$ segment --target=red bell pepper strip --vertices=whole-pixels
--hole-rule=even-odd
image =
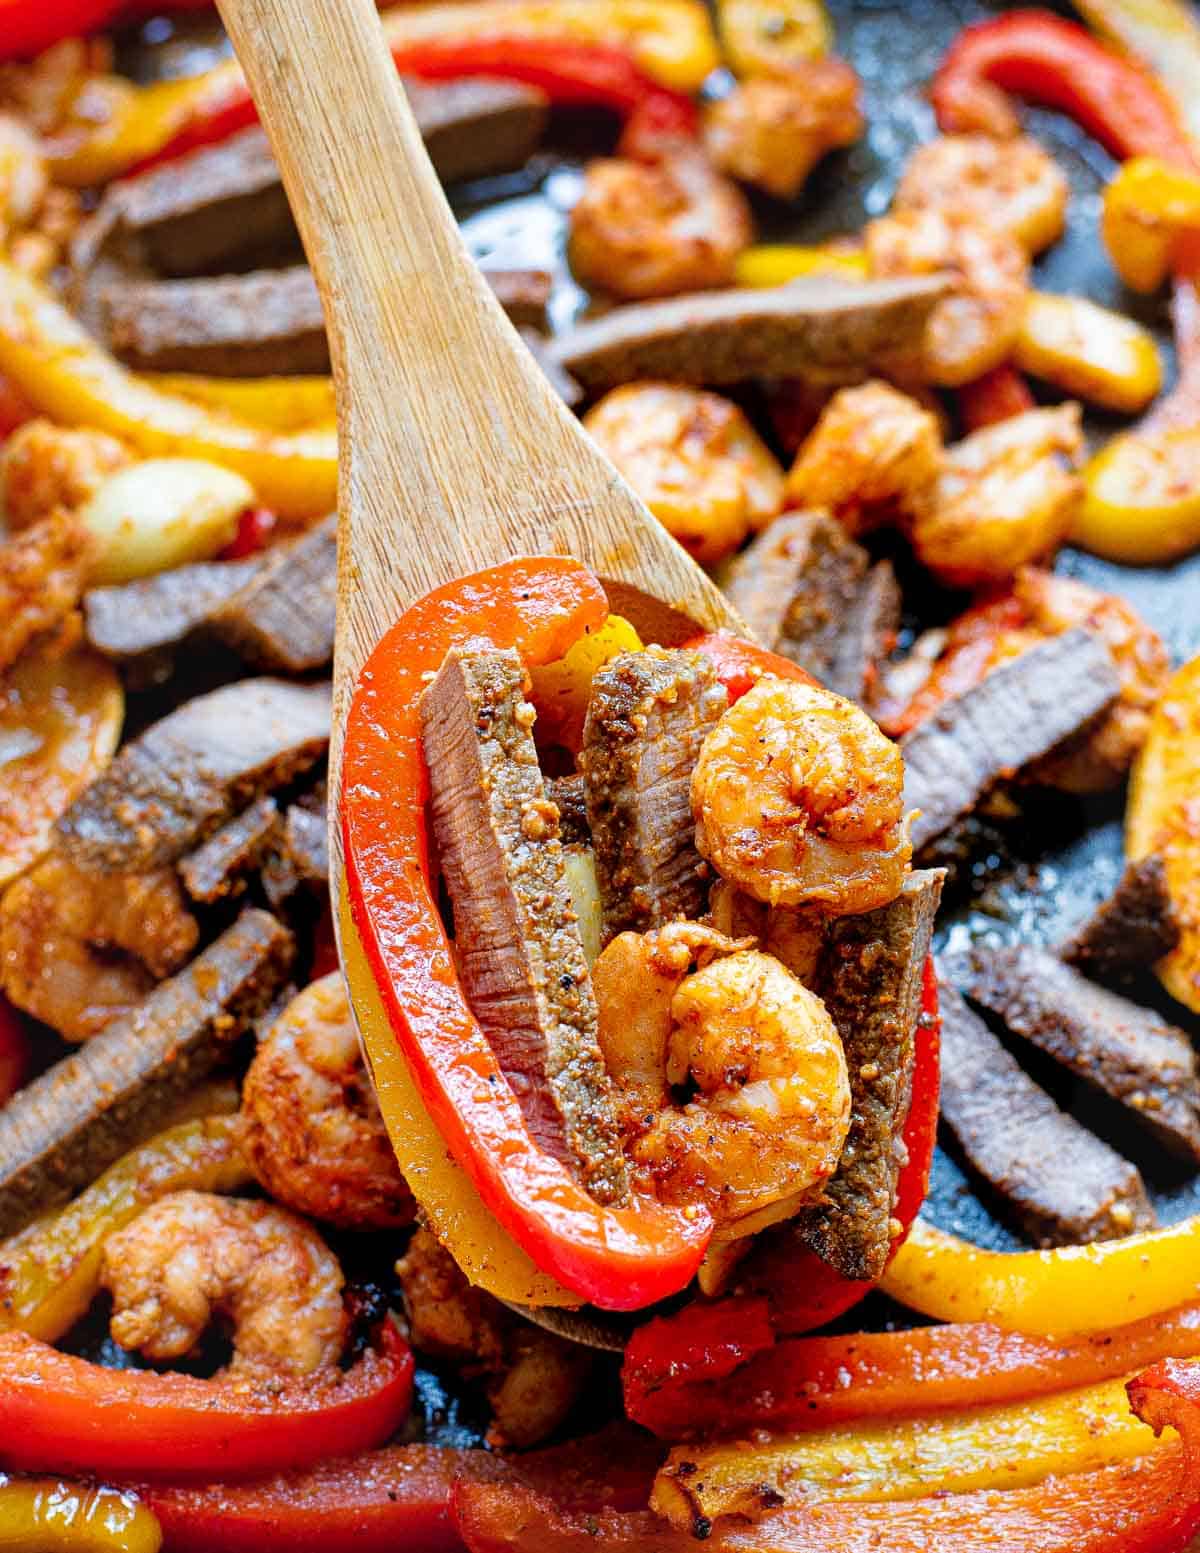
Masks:
[[[685,650],[701,653],[712,661],[718,678],[726,689],[732,704],[751,689],[760,678],[767,674],[812,685],[818,682],[797,664],[725,629],[695,637],[682,645]]]
[[[1128,1384],[1132,1409],[1156,1430],[1170,1425],[1180,1433],[1181,1443],[1122,1464],[1047,1479],[1033,1487],[945,1495],[894,1503],[838,1502],[796,1505],[749,1524],[730,1522],[718,1526],[704,1545],[714,1553],[929,1553],[1104,1553],[1183,1553],[1200,1526],[1200,1366],[1167,1360]],[[688,1553],[697,1541],[650,1514],[577,1514],[519,1486],[485,1486],[461,1480],[451,1499],[469,1553],[666,1553]]]
[[[790,1433],[886,1418],[911,1416],[1016,1402],[1118,1378],[1161,1359],[1200,1356],[1200,1303],[1098,1334],[1057,1340],[1014,1333],[986,1323],[950,1324],[900,1331],[797,1338],[780,1342],[730,1375],[649,1393],[640,1399],[636,1420],[662,1438],[676,1440],[712,1435],[734,1438],[762,1429]]]
[[[48,4],[43,0],[0,0],[0,62],[31,58],[66,38],[92,35],[122,22],[172,11],[208,9],[213,0],[54,0]]]
[[[628,52],[616,45],[586,43],[571,39],[489,36],[483,37],[395,43],[390,51],[398,70],[429,79],[455,79],[482,73],[539,87],[555,106],[589,105],[610,109],[626,121],[627,151],[640,154],[653,149],[655,141],[696,135],[698,110],[687,95],[661,85],[640,69]],[[164,118],[161,143],[126,172],[140,172],[206,145],[214,144],[257,122],[257,113],[243,74],[234,64],[225,64],[197,78],[181,119],[178,105]]]
[[[1017,125],[1003,92],[1066,112],[1121,161],[1138,155],[1156,156],[1187,166],[1196,167],[1197,155],[1168,91],[1143,64],[1106,46],[1082,27],[1045,10],[1015,10],[964,29],[946,55],[932,83],[930,94],[942,132],[1014,133]]]
[[[959,407],[966,432],[973,432],[1015,417],[1035,407],[1036,401],[1026,381],[1019,371],[1009,364],[1002,364],[975,381],[964,385],[958,392]]]
[[[272,538],[278,525],[278,516],[267,507],[249,508],[240,515],[234,537],[220,554],[220,560],[239,560],[255,555],[266,549]]]
[[[0,1107],[23,1085],[29,1067],[31,1052],[23,1019],[4,996],[0,993]]]
[[[640,1197],[621,1210],[600,1205],[531,1136],[521,1109],[462,991],[431,885],[425,811],[429,780],[423,756],[418,702],[427,677],[437,671],[449,647],[479,636],[518,650],[530,666],[555,660],[588,628],[607,619],[608,601],[598,580],[573,560],[538,558],[515,561],[435,590],[411,608],[380,642],[362,670],[349,713],[344,752],[342,821],[352,915],[392,1027],[425,1106],[488,1209],[541,1270],[603,1309],[639,1309],[682,1289],[696,1272],[711,1234],[711,1219],[704,1211],[670,1209]]]
[[[337,1371],[327,1379],[257,1388],[219,1378],[209,1380],[178,1373],[109,1370],[53,1348],[19,1331],[0,1335],[0,1467],[33,1472],[53,1471],[117,1479],[253,1476],[302,1467],[333,1455],[373,1448],[391,1435],[407,1416],[412,1392],[413,1359],[408,1345],[390,1321],[384,1323],[378,1350],[368,1349],[348,1372]]]
[[[725,1427],[725,1399],[735,1413],[740,1406],[763,1424],[762,1394],[787,1398],[786,1387],[776,1391],[773,1378],[774,1356],[788,1345],[775,1345],[778,1338],[822,1326],[851,1309],[872,1291],[874,1283],[846,1279],[783,1227],[760,1242],[739,1270],[738,1293],[732,1297],[689,1305],[676,1314],[650,1322],[634,1333],[627,1346],[622,1375],[627,1416],[666,1438],[678,1438],[692,1428]],[[902,1245],[926,1198],[937,1131],[940,1089],[940,1025],[935,967],[929,959],[924,968],[921,1017],[916,1031],[912,1099],[903,1135],[908,1157],[898,1179],[894,1214],[904,1229],[894,1242],[893,1253]],[[719,1395],[722,1406],[713,1412],[696,1402]]]

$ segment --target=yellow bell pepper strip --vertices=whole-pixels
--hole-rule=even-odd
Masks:
[[[58,1339],[85,1313],[98,1291],[105,1239],[132,1221],[145,1207],[167,1193],[185,1189],[229,1193],[249,1183],[252,1175],[238,1152],[236,1117],[215,1116],[175,1126],[125,1155],[65,1208],[48,1213],[0,1245],[0,1330],[20,1330],[50,1343]]]
[[[162,1532],[154,1513],[131,1493],[105,1487],[91,1487],[63,1481],[39,1479],[6,1480],[0,1477],[0,1553],[95,1553],[157,1553],[162,1545]]]
[[[720,59],[703,0],[470,0],[466,3],[399,5],[382,17],[385,38],[399,67],[423,75],[422,65],[440,57],[446,66],[455,48],[490,48],[492,73],[507,74],[534,59],[552,57],[551,44],[600,58],[618,56],[625,63],[624,90],[638,89],[644,97],[695,92]],[[99,124],[80,119],[45,144],[45,152],[56,181],[82,187],[99,184],[224,139],[257,119],[241,67],[232,59],[199,76],[141,86],[114,79],[105,83],[106,113]],[[539,83],[562,101],[582,100],[565,79],[546,78]],[[471,61],[464,51],[456,75],[471,73]]]
[[[1038,1399],[908,1420],[856,1424],[758,1443],[744,1441],[675,1447],[657,1477],[649,1506],[680,1529],[734,1515],[756,1517],[765,1505],[778,1507],[802,1500],[903,1501],[931,1494],[1032,1486],[1053,1474],[1085,1471],[1147,1454],[1157,1448],[1153,1433],[1130,1412],[1123,1380],[1118,1380]]]
[[[0,259],[0,369],[39,412],[64,425],[95,427],[123,439],[146,458],[175,456],[205,460],[236,471],[253,486],[260,501],[286,520],[301,521],[322,517],[336,506],[337,460],[336,434],[330,429],[283,434],[262,429],[150,387],[109,355],[62,305],[36,283]]]
[[[273,431],[290,432],[332,427],[337,420],[332,377],[320,375],[279,376],[260,378],[216,378],[190,374],[144,373],[140,379],[160,394],[176,397],[234,416],[238,420]]]
[[[1131,414],[1144,410],[1162,387],[1162,365],[1154,336],[1131,319],[1077,296],[1059,296],[1035,292],[1030,296],[1012,356],[1017,368],[1054,386],[1065,393],[1106,409]]]
[[[391,1436],[407,1417],[412,1393],[413,1357],[390,1317],[383,1322],[376,1345],[367,1349],[347,1371],[335,1368],[310,1377],[256,1384],[219,1375],[207,1380],[182,1373],[107,1369],[14,1332],[0,1334],[0,1466],[30,1472],[61,1471],[122,1480],[244,1478],[306,1467],[333,1455],[373,1449]]]
[[[1105,188],[1101,228],[1107,252],[1125,284],[1137,292],[1150,293],[1158,290],[1174,267],[1180,239],[1200,232],[1200,174],[1154,157],[1137,157],[1125,162]]]
[[[538,713],[538,739],[559,744],[575,753],[581,748],[583,727],[595,673],[612,658],[623,653],[642,651],[643,644],[635,628],[621,616],[611,615],[599,627],[582,635],[561,660],[532,669],[530,698]]]
[[[1149,65],[1171,91],[1191,136],[1200,142],[1200,97],[1196,89],[1200,76],[1200,20],[1192,0],[1076,0],[1076,8],[1104,37]]]
[[[711,1220],[705,1210],[674,1210],[637,1195],[622,1209],[600,1205],[531,1137],[521,1108],[459,985],[449,944],[431,887],[425,808],[428,791],[418,704],[423,687],[453,645],[479,637],[513,648],[532,666],[562,658],[589,626],[599,626],[609,613],[602,585],[577,562],[535,557],[511,562],[434,590],[411,608],[383,638],[360,672],[348,717],[343,758],[342,827],[354,924],[384,1004],[392,1039],[401,1049],[426,1112],[488,1209],[538,1268],[578,1295],[610,1310],[637,1309],[679,1291],[694,1277],[711,1235]],[[399,1130],[385,1091],[380,1094],[393,1138]],[[422,1180],[408,1177],[420,1202]],[[370,1057],[377,1055],[370,1031],[365,1031]]]
[[[471,1553],[665,1553],[687,1553],[703,1537],[713,1553],[953,1553],[1184,1553],[1200,1524],[1200,1376],[1193,1365],[1168,1360],[1128,1384],[1128,1394],[1135,1413],[1157,1431],[1168,1425],[1180,1431],[1181,1441],[1128,1462],[1049,1478],[1033,1487],[977,1491],[891,1503],[811,1503],[778,1510],[749,1525],[732,1521],[715,1529],[702,1519],[684,1533],[651,1514],[581,1513],[519,1484],[459,1481],[452,1496],[459,1529]]]
[[[1101,1332],[1165,1312],[1195,1299],[1200,1291],[1200,1214],[1170,1226],[1115,1241],[1037,1251],[1002,1252],[981,1250],[918,1219],[881,1281],[882,1290],[907,1307],[938,1320],[954,1322],[991,1322],[1005,1329],[1043,1335]]]
[[[855,279],[865,278],[868,273],[868,261],[865,252],[839,249],[823,245],[765,244],[753,246],[743,251],[735,262],[734,282],[737,286],[760,289],[772,288],[809,275],[824,274]]]
[[[784,73],[807,60],[820,57],[827,53],[833,42],[832,24],[822,0],[718,0],[718,34],[726,62],[735,73],[742,76]]]

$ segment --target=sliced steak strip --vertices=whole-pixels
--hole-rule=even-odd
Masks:
[[[153,1132],[180,1097],[225,1059],[242,1032],[267,1008],[286,977],[295,951],[291,935],[271,914],[252,908],[179,974],[160,984],[134,1013],[119,1020],[23,1088],[0,1113],[0,1236],[8,1236],[42,1210],[66,1201],[139,1140]]]
[[[559,810],[559,828],[560,838],[564,846],[591,846],[591,836],[588,820],[585,784],[582,776],[577,774],[546,780],[546,794]]]
[[[1008,1203],[1018,1224],[1038,1246],[1047,1247],[1111,1239],[1154,1227],[1157,1219],[1137,1168],[1062,1110],[1030,1077],[952,985],[942,978],[939,987],[942,1051],[941,1115],[970,1165]]]
[[[90,644],[120,667],[130,688],[141,689],[167,681],[173,671],[178,650],[205,625],[212,611],[243,588],[261,568],[259,557],[238,561],[193,564],[127,584],[94,588],[83,597],[85,633]]]
[[[567,882],[556,811],[547,798],[532,735],[533,709],[524,698],[525,673],[516,651],[454,649],[421,699],[423,742],[430,775],[433,828],[453,909],[459,974],[473,1010],[493,1046],[539,1144],[567,1164],[599,1201],[622,1202],[629,1189],[611,1085],[598,1043],[596,1006],[576,912]]]
[[[915,1035],[921,1011],[923,973],[945,876],[939,869],[911,874],[897,900],[870,913],[833,921],[819,960],[815,987],[842,1037],[846,1052],[852,1095],[851,1125],[838,1168],[826,1189],[824,1205],[802,1211],[797,1220],[798,1231],[816,1253],[848,1279],[876,1281],[882,1274],[891,1248],[896,1185],[905,1157],[903,1133],[911,1101]]]
[[[243,892],[249,876],[260,867],[279,835],[280,819],[278,805],[272,797],[264,796],[225,824],[197,849],[182,859],[177,867],[180,877],[189,897],[208,905]]]
[[[906,776],[905,807],[921,810],[912,827],[913,848],[919,851],[972,809],[997,780],[1013,774],[1070,736],[1107,708],[1119,693],[1120,679],[1108,648],[1095,636],[1083,629],[1074,629],[1034,647],[990,672],[977,686],[946,702],[902,741]]]
[[[337,577],[337,518],[330,516],[290,543],[274,547],[261,556],[255,570],[238,591],[215,604],[204,622],[214,636],[256,670],[298,675],[323,668],[333,659]]]
[[[142,871],[177,859],[217,829],[243,805],[311,768],[326,752],[330,733],[331,695],[329,683],[301,686],[273,679],[239,681],[187,703],[123,747],[106,771],[81,794],[56,823],[57,842],[78,866],[117,871]]]
[[[881,560],[872,567],[842,620],[835,640],[831,661],[823,679],[828,688],[869,709],[875,704],[880,680],[880,669],[894,646],[901,622],[902,602],[900,590],[891,561]]]
[[[555,361],[591,393],[645,378],[697,384],[727,385],[755,377],[819,377],[832,382],[862,381],[880,359],[919,345],[931,309],[948,288],[937,276],[855,283],[814,277],[773,289],[716,291],[617,308],[558,337],[550,348]]]
[[[605,942],[628,928],[642,931],[678,918],[698,918],[705,911],[710,872],[696,849],[690,798],[691,776],[704,738],[727,708],[728,698],[710,663],[699,654],[654,648],[613,658],[595,674],[580,758],[604,912],[603,929]]]
[[[74,247],[73,262],[77,269],[88,269],[102,248],[112,245],[134,249],[141,259],[166,275],[192,275],[239,267],[248,258],[299,250],[299,239],[269,142],[261,128],[250,128],[224,141],[112,186]],[[436,170],[445,182],[509,171],[523,166],[541,138],[547,119],[547,101],[539,91],[517,84],[483,77],[437,84],[406,78],[406,90]]]
[[[1021,945],[973,950],[968,961],[968,979],[959,981],[971,997],[1000,1018],[1008,1029],[1129,1110],[1168,1150],[1200,1161],[1200,1093],[1195,1054],[1187,1035],[1145,1008],[1091,982],[1048,951]]]
[[[1180,939],[1181,927],[1168,889],[1163,858],[1157,854],[1128,864],[1115,891],[1059,950],[1061,957],[1088,975],[1102,980],[1117,979],[1148,968],[1176,947]]]
[[[285,818],[281,843],[268,859],[262,873],[264,891],[271,905],[278,908],[304,885],[326,891],[329,881],[328,825],[325,815],[295,804],[289,807]]]

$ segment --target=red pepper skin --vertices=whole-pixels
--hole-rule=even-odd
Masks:
[[[761,1353],[773,1350],[776,1340],[767,1299],[757,1294],[710,1301],[696,1300],[671,1316],[652,1320],[634,1332],[627,1345],[623,1375],[627,1390],[632,1386],[641,1394],[655,1394],[664,1386],[672,1386],[681,1378],[690,1384],[724,1380]],[[641,1413],[629,1410],[633,1422],[645,1423]]]
[[[704,1545],[714,1553],[941,1553],[1140,1553],[1184,1553],[1200,1525],[1200,1366],[1168,1360],[1128,1383],[1132,1409],[1156,1429],[1169,1425],[1180,1432],[1181,1443],[1119,1465],[1052,1478],[1025,1489],[979,1491],[899,1502],[798,1504],[750,1524],[734,1521],[719,1524]],[[469,1553],[646,1553],[690,1553],[697,1541],[648,1513],[580,1515],[519,1486],[487,1486],[460,1480],[451,1499]]]
[[[413,606],[381,641],[362,670],[349,713],[344,752],[342,822],[352,915],[391,1024],[425,1105],[451,1151],[490,1210],[541,1270],[604,1309],[641,1309],[687,1286],[700,1264],[711,1232],[711,1220],[639,1198],[623,1209],[604,1208],[530,1137],[523,1113],[457,981],[450,948],[431,889],[425,814],[428,780],[422,748],[418,701],[428,675],[436,672],[450,646],[479,636],[518,650],[529,665],[554,661],[588,628],[607,618],[608,602],[601,584],[577,562],[552,557],[514,561],[435,590]]]
[[[699,635],[684,643],[682,649],[701,653],[711,660],[721,683],[726,687],[731,705],[749,691],[765,673],[811,685],[818,684],[815,679],[795,663],[726,630]]]
[[[22,1086],[30,1064],[31,1052],[23,1019],[4,996],[0,993],[0,1107]]]
[[[1167,90],[1144,65],[1107,47],[1082,27],[1044,10],[1014,10],[964,29],[945,56],[929,92],[942,132],[1009,130],[1011,125],[995,122],[997,110],[1003,111],[995,88],[1067,113],[1120,160],[1144,154],[1195,167],[1197,157]]]
[[[412,1394],[413,1359],[409,1347],[391,1322],[386,1322],[378,1351],[370,1350],[351,1369],[322,1384],[302,1383],[276,1391],[248,1388],[182,1374],[109,1370],[59,1351],[21,1332],[0,1333],[0,1466],[19,1471],[69,1473],[116,1479],[247,1477],[307,1466],[329,1456],[373,1448],[391,1435],[407,1416]]]
[[[980,378],[962,387],[958,393],[959,406],[965,430],[973,432],[1015,417],[1034,408],[1037,402],[1026,381],[1017,369],[1008,364],[1002,364]]]
[[[113,0],[56,0],[52,5],[39,0],[0,0],[0,62],[33,57],[65,37],[87,35],[104,28],[111,23],[118,8]]]
[[[267,548],[278,525],[277,515],[267,507],[249,508],[239,516],[237,530],[233,539],[220,554],[220,560],[241,560],[257,554]]]
[[[681,137],[695,138],[698,122],[696,106],[688,96],[660,85],[642,72],[627,52],[613,45],[587,44],[569,40],[493,36],[394,46],[392,55],[398,69],[428,79],[451,79],[486,74],[539,87],[556,106],[588,105],[609,108],[626,121],[626,152],[646,155],[662,142]],[[215,76],[212,96],[207,95],[187,124],[129,172],[141,172],[206,145],[216,144],[257,121],[257,113],[244,78],[238,73]]]

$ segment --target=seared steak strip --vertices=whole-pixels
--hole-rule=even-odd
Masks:
[[[1113,895],[1100,905],[1060,949],[1061,957],[1088,975],[1102,980],[1116,979],[1147,968],[1174,949],[1180,940],[1180,923],[1168,889],[1163,858],[1156,854],[1128,864]]]
[[[326,814],[294,804],[288,808],[284,822],[282,842],[267,860],[262,873],[263,887],[271,906],[278,908],[305,884],[326,891],[329,883],[328,826]]]
[[[591,835],[588,822],[586,792],[582,775],[576,774],[546,780],[546,794],[559,810],[559,828],[560,838],[564,846],[591,846]]]
[[[124,746],[104,773],[81,794],[56,823],[57,841],[70,859],[81,866],[107,870],[142,871],[174,860],[203,840],[250,800],[286,783],[314,765],[326,752],[330,732],[331,700],[329,683],[302,686],[272,679],[254,679],[235,683],[190,701]]]
[[[1028,650],[993,670],[978,685],[945,703],[902,741],[906,772],[905,804],[920,811],[910,832],[917,852],[969,812],[998,779],[1011,775],[1058,744],[1112,704],[1121,686],[1111,653],[1101,640],[1084,629],[1073,629]]]
[[[323,668],[332,660],[335,625],[337,555],[337,518],[330,516],[288,544],[272,547],[259,558],[259,564],[240,590],[216,604],[207,617],[206,626],[219,641],[236,651],[245,662],[261,671],[299,675]]]
[[[423,742],[430,775],[433,830],[453,908],[459,975],[474,1012],[493,1046],[538,1143],[570,1167],[599,1201],[622,1202],[629,1193],[611,1085],[598,1043],[596,1006],[578,921],[566,878],[556,810],[547,797],[532,736],[533,709],[524,698],[525,675],[517,652],[484,648],[452,650],[421,700]]]
[[[268,1006],[287,975],[295,951],[291,935],[271,914],[252,908],[179,974],[159,985],[136,1011],[120,1019],[25,1087],[0,1112],[0,1237],[14,1233],[38,1213],[67,1200],[137,1142],[150,1135],[181,1098],[226,1057],[239,1037]]]
[[[816,1253],[848,1279],[874,1281],[882,1275],[892,1244],[896,1182],[905,1158],[903,1133],[910,1106],[917,1020],[921,1015],[923,972],[944,880],[941,870],[912,873],[897,900],[872,912],[833,921],[819,959],[815,986],[841,1035],[846,1052],[852,1095],[851,1125],[837,1171],[826,1188],[824,1204],[801,1212],[797,1219],[798,1232]]]
[[[274,798],[265,795],[225,824],[197,849],[182,859],[178,866],[179,876],[189,896],[200,903],[209,904],[243,893],[249,876],[259,868],[278,836],[280,828],[279,808]]]
[[[269,142],[261,128],[250,128],[222,142],[111,186],[96,214],[77,239],[72,257],[76,270],[89,268],[102,248],[125,248],[164,274],[181,276],[239,267],[246,258],[299,250],[299,239]],[[406,91],[436,171],[445,182],[490,175],[522,167],[542,136],[547,118],[546,100],[539,91],[517,84],[483,77],[437,84],[405,78]]]
[[[604,942],[627,929],[642,931],[678,918],[699,918],[705,908],[710,872],[695,847],[695,826],[690,803],[690,779],[704,738],[726,709],[728,698],[708,660],[698,654],[652,648],[642,652],[617,655],[595,674],[580,758],[604,912]]]
[[[873,566],[850,605],[835,639],[832,658],[823,680],[829,688],[870,710],[876,699],[880,669],[894,645],[901,621],[902,598],[891,561],[881,560]]]
[[[550,349],[555,360],[590,393],[598,393],[627,382],[649,379],[717,386],[757,377],[820,377],[827,382],[861,382],[881,358],[919,348],[930,311],[947,289],[946,281],[938,276],[859,282],[814,278],[771,289],[714,291],[618,308],[555,338]]]
[[[1093,983],[1049,952],[1026,945],[975,949],[969,959],[969,979],[961,983],[972,998],[999,1017],[1009,1029],[1129,1110],[1165,1147],[1200,1162],[1200,1087],[1195,1056],[1189,1037],[1151,1011]]]
[[[1032,1079],[944,977],[939,981],[942,1053],[941,1114],[970,1165],[1009,1205],[1019,1225],[1040,1248],[1116,1238],[1155,1226],[1157,1220],[1137,1168],[1062,1110]]]

